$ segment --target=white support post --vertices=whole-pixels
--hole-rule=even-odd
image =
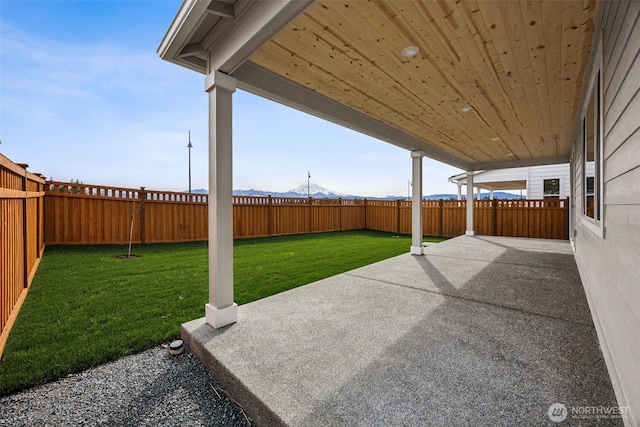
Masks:
[[[466,176],[467,189],[466,212],[466,236],[475,236],[474,227],[474,214],[473,183],[473,171],[467,171]]]
[[[476,199],[479,200],[481,200],[481,188],[479,187],[477,187],[477,195]]]
[[[490,200],[494,200],[494,190],[490,190],[489,198]]]
[[[218,71],[214,71],[205,78],[205,88],[209,95],[209,205],[208,210],[209,232],[209,302],[205,307],[206,322],[216,329],[237,322],[237,306],[234,302],[233,275],[233,214],[232,179],[232,98],[236,88],[236,79]]]
[[[462,200],[462,191],[461,193],[462,184],[459,180],[457,183],[457,200]]]
[[[412,242],[410,252],[413,255],[423,255],[423,231],[422,186],[422,175],[423,159],[424,153],[421,151],[411,151],[412,165]]]

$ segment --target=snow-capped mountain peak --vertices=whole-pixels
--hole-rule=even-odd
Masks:
[[[315,183],[310,183],[309,188],[304,184],[297,187],[288,191],[289,193],[293,193],[302,195],[306,196],[308,193],[312,195],[317,194],[331,194],[340,195],[337,193],[335,193]]]

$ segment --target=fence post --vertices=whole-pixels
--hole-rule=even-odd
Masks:
[[[564,206],[563,205],[565,212],[564,219],[565,219],[564,226],[564,239],[566,240],[570,240],[569,231],[570,228],[569,223],[570,225],[569,206],[570,200],[568,197],[565,199]]]
[[[497,236],[497,199],[496,201],[495,199],[490,201],[492,205],[492,229],[493,227],[492,234],[493,236]]]
[[[38,182],[38,188],[39,196],[37,200],[37,209],[36,213],[37,217],[36,227],[37,235],[36,240],[37,238],[36,246],[37,244],[37,257],[40,258],[42,254],[42,244],[44,241],[44,229],[43,215],[44,207],[44,189],[45,184]],[[44,178],[41,174],[37,174],[40,178]]]
[[[28,220],[27,218],[28,206],[27,189],[28,191],[27,176],[27,164],[17,164],[24,169],[23,170],[24,174],[22,178],[22,191],[24,192],[22,201],[23,213],[22,217],[23,221],[22,227],[23,241],[23,269],[24,273],[23,284],[23,288],[27,288],[28,286],[29,269],[28,262]]]
[[[400,234],[401,226],[401,201],[398,199],[396,203],[397,209],[396,208],[397,214],[397,234]]]
[[[308,199],[309,207],[309,232],[312,233],[313,231],[313,200],[310,196]]]
[[[272,223],[273,219],[272,214],[272,196],[268,194],[268,209],[267,213],[268,227],[268,236],[272,236],[273,229],[273,225]]]
[[[443,228],[443,208],[444,206],[443,199],[439,199],[438,204],[439,210],[438,219],[439,223],[438,230],[438,236],[442,238]]]
[[[366,197],[363,201],[363,205],[364,207],[363,211],[364,219],[364,228],[367,229],[368,229],[367,218],[367,207],[368,205]]]
[[[342,198],[339,198],[339,230],[341,231],[343,230],[342,223],[342,209],[343,211],[342,205],[343,203]]]
[[[138,193],[139,204],[141,202],[140,211],[140,222],[139,226],[140,234],[140,240],[143,245],[146,240],[145,214],[146,206],[146,193],[145,188],[143,185]]]

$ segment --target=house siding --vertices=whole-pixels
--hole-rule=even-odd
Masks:
[[[544,191],[543,182],[547,179],[560,179],[561,183],[560,192],[560,198],[564,198],[568,197],[570,192],[569,171],[569,164],[559,164],[536,168],[530,168],[528,181],[527,196],[528,199],[544,199]]]
[[[604,355],[619,405],[630,407],[625,425],[639,426],[640,418],[640,177],[640,2],[636,1],[603,2],[599,23],[602,30],[603,121],[603,195],[602,237],[587,227],[582,214],[583,199],[582,134],[578,123],[575,138],[574,154],[571,165],[572,170],[574,206],[572,223],[575,230],[574,242],[576,258]]]
[[[545,179],[560,179],[561,183],[560,194],[560,198],[565,198],[569,197],[571,187],[571,183],[569,175],[570,168],[568,163],[563,164],[549,165],[492,170],[484,171],[474,176],[474,185],[480,186],[485,183],[512,181],[518,181],[522,180],[526,181],[526,198],[532,200],[544,198],[544,192],[543,183]],[[458,180],[466,186],[466,178],[463,177]]]

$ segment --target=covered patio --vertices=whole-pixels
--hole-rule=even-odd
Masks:
[[[378,425],[481,426],[553,425],[547,413],[553,403],[565,404],[571,420],[573,408],[617,406],[569,241],[544,240],[475,236],[462,236],[426,248],[421,256],[406,254],[239,307],[237,324],[215,330],[203,318],[183,325],[183,337],[226,389],[260,425],[319,426],[335,425],[366,426]],[[623,425],[620,418],[603,419],[588,416],[570,423],[584,425]]]
[[[632,35],[634,2],[602,2],[587,0],[539,1],[385,1],[277,0],[271,1],[185,0],[157,51],[162,58],[205,75],[204,84],[209,100],[209,299],[204,318],[184,325],[184,335],[196,352],[261,425],[540,425],[552,422],[546,411],[556,402],[564,408],[617,408],[611,381],[630,426],[639,390],[632,378],[639,361],[632,334],[637,330],[637,289],[632,260],[637,251],[637,239],[624,240],[637,234],[633,207],[619,210],[606,247],[602,168],[597,169],[599,182],[585,171],[602,163],[603,117],[612,112],[613,124],[631,101],[624,99],[604,113],[603,82],[615,74],[630,76],[629,88],[637,88],[637,74],[629,71],[636,51]],[[408,254],[238,308],[233,299],[232,208],[233,94],[238,88],[407,149],[412,167],[412,243]],[[573,164],[571,199],[582,211],[571,208],[571,237],[579,255],[574,259],[570,242],[475,237],[473,203],[466,204],[466,235],[424,250],[422,243],[423,156],[463,169],[467,176],[467,200],[473,199],[473,176],[477,171],[567,163]],[[613,201],[637,200],[631,190],[638,177],[633,174],[612,190]],[[618,147],[634,130],[631,119],[609,138]],[[624,48],[602,28],[617,29],[624,20],[623,40],[633,40]],[[585,418],[575,424],[622,424],[620,419]],[[612,169],[637,170],[637,164],[617,161]],[[619,275],[620,294],[607,282],[613,271]],[[599,210],[587,210],[588,198],[598,201]],[[598,336],[608,365],[599,352]]]
[[[209,300],[204,309],[208,324],[217,329],[238,321],[233,292],[232,222],[233,94],[240,89],[302,111],[408,150],[412,169],[412,255],[422,255],[423,222],[421,204],[423,193],[423,157],[429,157],[467,171],[467,200],[473,200],[474,171],[563,163],[570,161],[575,119],[580,106],[583,81],[589,60],[598,6],[591,0],[530,3],[515,1],[464,2],[280,0],[274,1],[184,0],[158,49],[159,57],[205,75],[204,86],[209,102]],[[466,236],[475,236],[473,203],[466,205]]]

